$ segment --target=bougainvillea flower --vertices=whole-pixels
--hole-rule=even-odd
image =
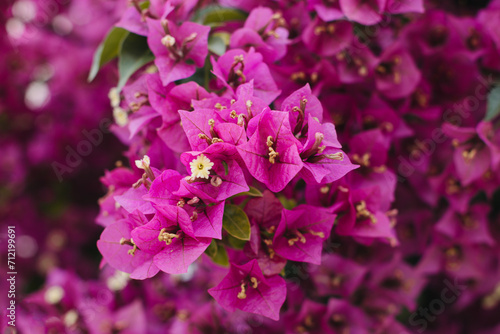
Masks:
[[[273,247],[273,231],[275,231],[275,227],[266,229],[252,221],[251,228],[251,232],[250,241],[245,245],[244,250],[245,255],[252,259],[256,259],[264,275],[271,275],[280,274],[285,267],[287,262],[286,259],[276,254]]]
[[[149,194],[143,198],[158,206],[171,205],[177,205],[187,212],[193,223],[194,235],[196,237],[214,238],[221,239],[222,227],[222,220],[224,208],[224,201],[214,205],[208,201],[206,202],[193,191],[186,187],[184,177],[178,172],[171,170],[166,170],[152,182]],[[204,193],[199,191],[200,194]]]
[[[423,0],[408,1],[400,0],[387,0],[385,11],[390,14],[413,13],[422,13],[425,11],[424,4]]]
[[[130,6],[123,14],[121,20],[115,25],[117,26],[139,35],[146,36],[148,35],[148,26],[146,21],[146,17],[157,19],[164,19],[168,14],[174,10],[174,6],[172,6],[170,1],[151,1],[149,7],[146,9],[142,9],[138,1],[132,1]]]
[[[489,147],[483,142],[474,128],[461,128],[451,124],[445,123],[442,128],[444,133],[454,139],[452,143],[455,147],[453,157],[454,165],[461,182],[464,186],[468,186],[474,181],[484,176],[490,168],[492,159],[491,153]]]
[[[306,205],[301,205],[292,210],[283,209],[281,220],[274,237],[273,242],[273,246],[276,253],[281,256],[290,260],[295,261],[307,262],[315,264],[320,264],[323,241],[328,238],[336,216],[327,209],[319,208]]]
[[[253,118],[251,122],[256,129],[255,132],[247,143],[237,146],[238,152],[245,163],[250,173],[258,180],[266,184],[271,191],[276,192],[281,191],[300,170],[303,165],[302,161],[299,155],[299,148],[300,144],[292,134],[289,123],[289,113],[266,110],[257,117]]]
[[[339,179],[352,170],[360,166],[352,164],[347,156],[341,149],[340,143],[338,142],[334,125],[330,123],[321,124],[309,114],[307,138],[301,151],[300,156],[303,160],[303,168],[300,173],[301,177],[308,183],[319,183],[323,184],[330,183]]]
[[[347,84],[358,83],[363,82],[373,75],[375,67],[376,67],[377,59],[369,48],[357,39],[354,39],[353,44],[336,54],[336,58],[338,66],[338,73],[340,81]]]
[[[131,274],[131,278],[138,279],[144,279],[152,277],[158,273],[159,269],[153,262],[153,255],[140,249],[138,249],[132,238],[132,231],[136,228],[148,223],[147,219],[141,212],[129,215],[128,218],[121,220],[106,227],[102,234],[100,239],[97,243],[97,247],[103,256],[104,260],[115,269]]]
[[[179,114],[182,122],[182,127],[193,150],[198,151],[202,151],[212,144],[214,143],[223,142],[223,140],[219,138],[223,134],[216,129],[224,122],[216,112],[212,109],[197,109],[191,112],[179,110]]]
[[[155,56],[155,64],[158,68],[161,80],[164,86],[177,80],[186,78],[194,74],[197,67],[202,67],[208,52],[208,35],[211,28],[191,22],[184,22],[181,26],[177,27],[173,21],[166,21],[154,20],[147,18],[148,28],[148,44]]]
[[[286,296],[286,285],[284,279],[278,275],[267,277],[263,275],[256,259],[240,266],[232,264],[228,274],[218,285],[208,290],[209,294],[223,307],[229,311],[240,309],[246,312],[257,314],[276,320],[279,320],[279,311],[285,300]]]
[[[163,123],[161,127],[157,130],[158,134],[169,148],[175,152],[180,153],[187,151],[190,147],[185,133],[181,125],[180,115],[177,110],[191,110],[191,101],[205,99],[212,96],[203,88],[194,82],[189,82],[182,84],[176,86],[172,84],[164,87],[158,74],[154,74],[149,77],[147,82],[148,88],[148,98],[151,105],[162,117]]]
[[[290,113],[290,125],[295,135],[299,134],[303,130],[304,126],[308,123],[310,116],[315,118],[320,124],[323,120],[323,107],[317,97],[312,94],[309,84],[307,84],[303,87],[295,91],[284,100],[281,105],[281,110]]]
[[[370,0],[366,1],[362,0],[339,0],[342,11],[348,19],[365,25],[372,25],[377,23],[382,20],[382,15],[386,5],[387,0]]]
[[[289,314],[285,321],[286,331],[288,333],[318,333],[322,332],[322,323],[323,317],[326,311],[326,306],[322,304],[305,299],[298,313],[293,313]]]
[[[452,209],[448,209],[435,226],[435,230],[455,241],[461,244],[483,244],[493,246],[495,242],[488,229],[488,222],[487,215],[489,211],[489,206],[482,204],[475,204],[470,207],[468,212],[464,214],[457,213]]]
[[[309,9],[314,9],[319,17],[324,21],[327,22],[340,19],[344,17],[344,15],[340,8],[340,5],[338,1],[334,1],[312,0],[308,0],[307,3]]]
[[[493,122],[482,121],[476,126],[477,133],[479,137],[486,145],[490,152],[491,160],[491,171],[496,170],[500,165],[500,136],[499,132],[494,130]]]
[[[263,56],[265,61],[269,63],[276,61],[282,58],[286,53],[288,41],[288,30],[281,26],[283,18],[278,14],[273,12],[270,8],[262,7],[258,7],[251,11],[245,23],[244,27],[237,30],[231,34],[230,45],[232,49],[253,47]]]
[[[414,91],[421,79],[421,74],[409,53],[399,46],[395,44],[393,46],[385,50],[381,56],[378,64],[375,70],[375,75],[376,87],[381,93],[389,98],[394,99],[405,97],[409,95]]]
[[[351,22],[343,21],[323,22],[318,15],[305,29],[302,34],[302,40],[309,50],[325,57],[332,56],[347,47],[353,39],[354,36]]]
[[[381,203],[385,202],[382,198],[381,189],[377,186],[373,186],[368,188],[356,190],[351,190],[342,186],[339,192],[345,205],[336,204],[338,208],[333,211],[339,214],[338,224],[336,226],[335,232],[341,235],[349,235],[355,237],[360,242],[366,244],[371,244],[374,239],[381,239],[393,245],[398,244],[394,229],[394,223],[389,218],[386,213],[381,211]]]
[[[320,266],[311,266],[310,270],[312,274],[312,278],[315,283],[315,288],[320,296],[335,295],[340,295],[347,298],[352,295],[362,282],[363,279],[368,269],[365,267],[349,259],[336,254],[325,254],[322,258]]]
[[[211,145],[202,152],[186,152],[181,155],[181,160],[191,173],[190,177],[188,181],[190,188],[194,187],[205,193],[211,198],[213,198],[213,202],[223,201],[232,196],[249,190],[244,174],[238,163],[238,154],[232,145],[224,143],[217,143]]]
[[[116,310],[101,306],[102,300],[88,303],[88,302],[81,306],[84,319],[91,333],[102,333],[107,330],[112,331],[120,331],[126,333],[147,333],[147,329],[146,310],[145,310],[142,302],[137,298],[135,301]],[[96,310],[93,312],[88,312],[88,309]]]
[[[236,88],[240,85],[254,79],[254,91],[256,96],[263,100],[266,104],[270,104],[280,93],[280,92],[271,74],[267,65],[263,61],[263,56],[259,53],[255,52],[254,48],[250,48],[249,52],[239,49],[229,50],[216,61],[212,56],[211,61],[213,68],[213,73],[219,80],[229,91],[230,95],[234,95]]]
[[[327,310],[323,318],[323,333],[333,334],[345,332],[353,334],[363,334],[370,326],[369,324],[371,321],[362,310],[354,306],[346,300],[341,300],[333,298],[330,298],[327,306]]]
[[[163,210],[160,215],[156,215],[150,222],[133,230],[132,237],[138,248],[153,255],[153,263],[161,270],[167,273],[174,274],[186,273],[189,267],[205,250],[212,241],[208,238],[196,238],[191,237],[181,229],[181,219],[186,222],[190,220],[189,215],[179,207],[175,212],[172,210]],[[167,213],[175,213],[175,215],[167,215]]]

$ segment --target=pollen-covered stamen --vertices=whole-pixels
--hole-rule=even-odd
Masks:
[[[343,152],[335,152],[337,153],[327,154],[321,154],[314,156],[309,157],[307,160],[307,162],[312,163],[317,163],[325,159],[343,161],[344,157],[344,156]],[[324,150],[324,146],[322,149]]]
[[[482,307],[487,310],[491,310],[493,309],[499,304],[500,300],[500,282],[498,282],[491,293],[485,296],[482,300]]]
[[[349,332],[349,326],[347,321],[344,315],[340,314],[334,314],[330,317],[329,322],[330,326],[335,329],[338,333],[344,334],[348,334]]]
[[[143,159],[139,160],[135,160],[136,167],[140,169],[144,169],[145,172],[148,178],[152,181],[156,180],[153,172],[150,167],[150,158],[146,155],[144,155]]]
[[[184,199],[180,199],[177,203],[177,206],[183,208],[186,203]]]
[[[196,221],[198,217],[198,213],[197,211],[193,211],[193,213],[190,218],[190,219],[192,222]]]
[[[215,130],[214,128],[215,124],[215,123],[214,119],[210,119],[209,118],[208,123],[210,127],[210,134],[212,137],[211,141],[208,145],[220,142],[224,142],[219,138],[219,136]]]
[[[159,233],[158,238],[159,241],[165,241],[166,245],[170,245],[171,244],[173,239],[175,238],[179,238],[181,236],[178,234],[168,233],[166,228],[162,228]]]
[[[138,250],[138,249],[137,245],[133,242],[132,238],[130,239],[126,239],[122,237],[119,242],[121,246],[122,245],[126,245],[134,247],[133,248],[129,250],[128,249],[128,254],[134,256],[136,251]]]
[[[188,43],[189,43],[193,41],[197,38],[198,34],[195,32],[192,33],[187,37],[183,40],[182,45],[183,49],[187,44]]]
[[[201,153],[198,157],[190,162],[191,173],[191,178],[201,178],[208,179],[210,174],[210,171],[215,163],[211,162],[209,158],[202,154]]]
[[[469,34],[467,37],[466,41],[467,47],[471,50],[477,50],[481,45],[481,36],[477,30],[471,27],[470,29],[469,27]]]
[[[324,135],[320,132],[316,132],[315,135],[315,141],[311,148],[300,153],[301,158],[304,160],[304,159],[308,159],[309,157],[314,156],[318,154],[322,154],[323,150],[324,150],[325,146],[321,146],[321,144],[324,139]]]
[[[455,270],[459,268],[462,262],[463,256],[461,249],[457,246],[453,246],[445,250],[445,260],[447,269],[451,270]]]
[[[398,211],[397,209],[394,209],[387,211],[386,214],[389,219],[390,223],[390,225],[393,229],[395,227],[397,223],[397,219]]]
[[[356,153],[352,155],[352,160],[358,164],[364,167],[368,167],[370,166],[370,162],[371,154],[369,153],[365,153],[361,156]]]
[[[301,324],[296,327],[296,332],[299,333],[303,333],[310,332],[315,329],[315,325],[316,325],[312,316],[310,314],[306,316]]]
[[[272,247],[273,241],[269,239],[265,239],[263,238],[262,240],[266,246],[268,250],[270,260],[271,259],[273,259],[275,255],[275,251],[274,250]]]
[[[192,43],[198,36],[199,35],[195,32],[192,33],[182,41],[179,52],[181,56],[183,56],[189,53],[195,45],[193,42],[193,44],[189,44]]]
[[[472,218],[469,214],[464,214],[466,215],[461,216],[461,222],[463,226],[467,229],[474,229],[478,227],[479,225],[478,221]]]
[[[253,102],[251,100],[247,100],[245,104],[247,109],[248,117],[250,118],[254,117],[252,115],[251,107],[253,106]]]
[[[247,123],[248,123],[246,115],[242,114],[241,114],[237,116],[239,117],[238,118],[237,125],[242,126],[246,128],[247,127]]]
[[[312,230],[308,229],[310,230],[307,230],[307,234],[308,233],[315,236],[322,238],[325,238],[325,234],[322,232],[321,231],[319,232]]]
[[[473,160],[477,153],[477,149],[475,148],[473,148],[469,150],[464,150],[462,153],[462,155],[466,163],[471,162],[469,161]]]
[[[240,299],[246,299],[247,295],[246,294],[246,285],[245,283],[241,283],[241,289],[239,293],[237,294],[237,298]]]
[[[280,153],[276,152],[273,146],[274,144],[273,137],[268,135],[266,145],[268,146],[269,154],[269,161],[272,165],[273,164],[276,162],[276,158],[278,158],[279,154]]]
[[[256,289],[258,287],[258,283],[259,283],[257,279],[258,278],[252,277],[251,276],[250,280],[252,284],[252,288]]]
[[[300,101],[300,106],[298,107],[293,107],[291,111],[298,112],[297,121],[297,123],[293,131],[294,135],[296,135],[301,132],[304,123],[305,117],[305,115],[306,105],[308,101],[304,96]]]
[[[244,59],[243,55],[238,55],[240,56],[235,56],[234,59],[233,63],[229,71],[228,78],[228,83],[234,88],[238,86],[238,85],[246,82],[246,77],[243,73],[245,64],[244,63]]]
[[[198,137],[201,139],[207,140],[206,141],[209,146],[210,145],[212,144],[212,139],[207,136],[207,135],[201,133],[197,135],[199,136]]]
[[[295,243],[300,241],[300,242],[304,244],[306,243],[306,239],[304,235],[298,230],[294,230],[294,231],[290,233],[295,236],[295,237],[288,239],[288,242],[289,246],[293,246]]]
[[[213,176],[212,176],[210,181],[211,185],[215,187],[219,187],[222,183],[223,181],[221,177],[217,175]]]
[[[171,35],[170,28],[169,30],[168,23],[169,23],[167,19],[162,19],[161,21],[161,25],[166,35]]]
[[[318,25],[320,26],[316,26],[314,30],[314,34],[317,36],[321,35],[322,33],[326,32],[326,26],[322,25]]]
[[[233,110],[230,112],[230,116],[232,119],[236,119],[238,116],[235,110]]]
[[[375,216],[369,211],[368,210],[366,206],[366,202],[363,200],[356,204],[355,203],[356,214],[356,218],[361,220],[370,219],[370,220],[373,224],[377,223],[377,220]]]
[[[187,202],[188,205],[193,206],[199,203],[200,201],[200,199],[199,198],[195,196],[196,197],[194,197],[188,201]]]
[[[400,84],[402,80],[401,73],[398,69],[398,68],[402,61],[401,57],[397,56],[393,58],[395,59],[389,60],[391,61],[384,62],[377,66],[376,71],[379,75],[386,76],[392,76],[392,80],[397,84]]]
[[[323,154],[324,157],[331,160],[340,160],[340,161],[344,160],[344,153],[340,152],[336,152],[338,153],[327,154]]]
[[[226,109],[227,109],[227,107],[222,105],[221,103],[217,102],[214,107],[215,108],[219,110],[220,111]]]
[[[136,189],[143,185],[149,190],[151,186],[151,182],[148,179],[148,177],[146,173],[144,173],[140,179],[131,186],[135,189]]]
[[[290,79],[293,81],[297,82],[298,81],[305,81],[307,80],[306,73],[302,71],[298,71],[300,72],[295,72],[290,75]]]
[[[139,111],[140,108],[145,105],[149,104],[149,100],[146,98],[145,100],[139,101],[136,102],[136,101],[130,103],[129,106],[130,110],[135,113],[135,112]]]

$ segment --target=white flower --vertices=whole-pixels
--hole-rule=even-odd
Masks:
[[[210,161],[207,157],[202,154],[200,154],[197,158],[190,162],[191,174],[192,172],[191,177],[194,178],[203,178],[208,179],[209,177],[210,171],[213,167],[214,163]]]
[[[149,156],[145,155],[142,160],[135,160],[135,165],[136,163],[137,168],[142,169],[144,169],[149,168],[150,164],[150,160]]]

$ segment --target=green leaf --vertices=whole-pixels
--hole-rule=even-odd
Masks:
[[[492,120],[500,114],[500,86],[497,86],[491,90],[488,96],[487,111],[485,118],[485,121],[490,121]]]
[[[297,206],[297,204],[296,200],[292,199],[288,199],[284,196],[278,196],[278,198],[285,209],[290,210],[291,210]]]
[[[208,47],[209,51],[215,54],[220,56],[224,54],[226,50],[226,45],[223,39],[220,37],[213,35],[211,35],[208,40]]]
[[[212,259],[216,264],[227,267],[229,264],[229,259],[226,250],[224,246],[219,244],[217,249],[217,253],[216,254]]]
[[[247,17],[247,13],[235,8],[222,7],[218,5],[213,5],[205,8],[196,13],[194,20],[199,23],[204,25],[215,26],[219,26],[226,22],[233,21],[244,21]]]
[[[214,262],[215,263],[223,266],[227,266],[229,265],[229,261],[227,253],[223,245],[219,243],[214,239],[212,239],[212,241],[208,248],[204,251]]]
[[[245,212],[239,207],[235,205],[226,204],[223,217],[223,227],[229,234],[238,239],[243,240],[250,240],[250,223],[248,218]]]
[[[228,234],[226,237],[229,244],[232,248],[239,249],[239,250],[243,249],[247,241],[238,239]]]
[[[249,191],[236,194],[237,195],[232,196],[232,198],[243,196],[259,197],[263,197],[262,191],[261,193],[258,189],[257,189],[253,187],[248,187],[250,188]]]
[[[225,172],[225,176],[227,176],[229,171],[228,168],[228,166],[226,162],[222,160],[222,163],[224,167]]]
[[[88,77],[88,83],[95,79],[100,69],[107,63],[117,57],[122,46],[123,42],[129,33],[128,31],[122,28],[115,27],[110,30],[105,38],[98,47],[94,54],[93,60],[90,71]]]
[[[119,80],[117,88],[120,91],[126,83],[132,74],[133,74],[144,65],[154,60],[154,56],[148,46],[146,37],[137,35],[130,32],[123,42],[121,50],[120,50],[118,66],[120,79]]]
[[[210,244],[205,251],[205,252],[209,257],[213,258],[216,256],[218,248],[215,239],[212,239],[211,243]]]

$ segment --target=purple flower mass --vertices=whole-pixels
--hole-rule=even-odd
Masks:
[[[0,53],[2,81],[0,93],[0,205],[2,253],[6,267],[2,287],[0,331],[7,334],[82,333],[96,334],[321,333],[331,334],[500,333],[500,0],[264,0],[108,0],[10,0],[0,3]]]

